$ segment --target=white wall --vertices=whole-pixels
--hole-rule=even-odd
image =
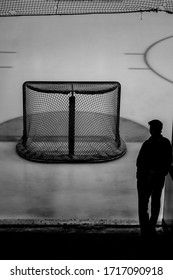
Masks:
[[[16,54],[4,54],[0,53],[0,66],[5,65],[13,66],[13,68],[6,69],[0,68],[0,122],[22,115],[22,84],[27,80],[54,80],[61,81],[70,80],[107,81],[111,80],[120,82],[122,86],[121,116],[138,122],[145,125],[151,118],[160,118],[164,123],[164,133],[167,137],[171,137],[172,116],[173,108],[173,83],[168,82],[149,70],[130,70],[129,68],[141,67],[143,68],[147,67],[145,63],[143,55],[127,55],[124,53],[145,53],[146,49],[155,42],[161,39],[173,35],[173,16],[163,13],[151,13],[143,13],[143,20],[140,19],[140,14],[98,15],[72,16],[28,17],[0,18],[0,51],[16,51]],[[164,47],[162,50],[151,52],[149,58],[154,65],[158,70],[167,69],[171,69],[173,64],[171,59],[165,59]],[[171,48],[170,41],[167,41],[166,52],[169,53]]]

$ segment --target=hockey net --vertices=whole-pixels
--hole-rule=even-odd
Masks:
[[[120,157],[125,153],[126,149],[125,142],[121,139],[119,131],[120,109],[120,84],[116,82],[26,82],[23,86],[23,136],[17,144],[17,153],[24,158],[35,161],[46,162],[94,162],[112,160]]]

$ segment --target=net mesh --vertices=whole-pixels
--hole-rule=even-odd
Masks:
[[[24,123],[23,136],[17,144],[17,153],[24,158],[36,161],[45,162],[94,162],[110,160],[118,158],[124,154],[126,150],[125,143],[121,138],[119,133],[120,95],[120,84],[116,82],[97,82],[75,83],[68,82],[64,83],[52,82],[26,82],[23,87],[23,96],[24,114],[23,119]]]
[[[101,1],[95,0],[85,0],[81,1],[73,0],[1,0],[0,16],[8,16],[31,15],[69,15],[92,14],[97,14],[120,13],[126,13],[152,11],[164,11],[169,13],[173,13],[173,0],[144,0],[140,1],[136,0],[105,0]]]

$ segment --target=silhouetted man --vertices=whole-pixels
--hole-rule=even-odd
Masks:
[[[159,120],[153,120],[148,123],[150,127],[150,131],[151,137],[143,143],[138,156],[136,164],[137,166],[137,179],[138,201],[138,207],[139,221],[142,235],[147,236],[151,235],[156,233],[155,229],[157,222],[160,210],[160,200],[162,192],[164,185],[165,177],[170,169],[172,158],[172,148],[170,142],[167,138],[163,137],[161,133],[163,125]],[[149,219],[148,207],[150,196],[151,198],[151,215]]]

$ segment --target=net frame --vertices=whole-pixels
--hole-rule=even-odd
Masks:
[[[120,136],[120,111],[121,85],[117,82],[60,82],[52,81],[36,82],[28,81],[23,84],[23,135],[16,146],[16,151],[18,155],[26,159],[33,161],[50,163],[67,162],[100,162],[113,160],[123,156],[126,152],[126,144]],[[62,99],[56,99],[55,105],[52,102],[52,95],[55,99],[63,96],[66,104],[61,111],[57,106],[61,106]],[[61,121],[59,123],[63,130],[55,125],[54,116],[59,116]],[[46,96],[46,102],[42,103],[40,110],[40,101],[39,94]],[[94,112],[93,109],[97,108],[97,100],[102,107],[98,107],[98,112]],[[85,125],[91,122],[91,128],[85,129]],[[38,98],[39,102],[34,102],[34,95]],[[89,111],[84,109],[92,104]],[[40,124],[41,130],[38,125],[39,120],[41,120]],[[38,111],[37,103],[39,104],[39,114]],[[48,126],[45,124],[48,118]],[[63,146],[65,150],[62,151],[61,146]],[[66,135],[64,137],[64,126]],[[100,123],[104,125],[101,128]],[[106,110],[103,106],[107,106]],[[89,121],[85,121],[87,117]],[[36,109],[33,109],[33,104]],[[105,103],[102,104],[103,99]],[[51,110],[49,109],[51,103]],[[66,117],[64,119],[64,113]],[[31,124],[33,118],[33,124]],[[54,119],[52,120],[52,115]]]
[[[0,15],[1,17],[8,16],[29,16],[52,15],[74,15],[97,14],[110,14],[123,13],[146,12],[160,12],[173,13],[173,2],[169,0],[144,0],[140,1],[136,0],[105,0],[101,1],[97,0],[85,0],[81,1],[77,0],[12,0],[3,0],[1,4]]]

